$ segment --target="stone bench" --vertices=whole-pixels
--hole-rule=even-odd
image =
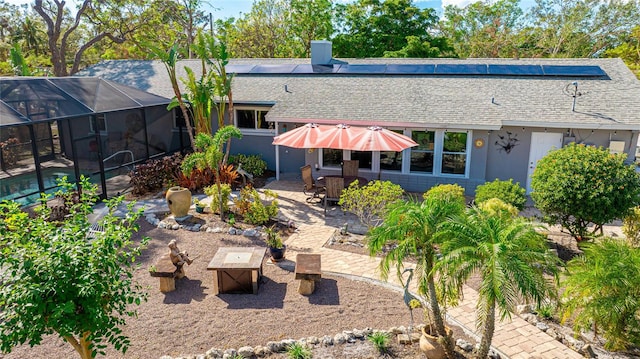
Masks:
[[[295,279],[300,280],[298,292],[303,295],[309,295],[313,293],[315,289],[315,282],[321,279],[321,254],[297,254],[296,258],[295,273]]]
[[[160,282],[160,291],[164,293],[169,292],[175,290],[175,278],[181,278],[185,276],[184,270],[182,265],[176,267],[172,262],[168,253],[166,253],[159,258],[156,262],[154,271],[150,271],[150,275],[153,277],[158,277]]]

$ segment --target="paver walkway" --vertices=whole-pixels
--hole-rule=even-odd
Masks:
[[[348,223],[350,231],[362,226],[354,215],[344,213],[337,207],[332,207],[324,217],[322,203],[306,203],[306,196],[301,192],[302,181],[277,181],[269,183],[266,187],[277,192],[279,205],[282,215],[296,223],[298,232],[289,237],[286,243],[289,258],[294,258],[297,252],[322,254],[322,272],[333,272],[357,276],[381,281],[378,265],[380,259],[358,254],[335,250],[323,247],[337,229]],[[512,320],[503,322],[497,321],[492,345],[502,356],[514,359],[527,358],[582,358],[582,356],[516,315],[512,315]],[[475,305],[478,293],[466,285],[464,291],[464,299],[457,307],[448,309],[449,320],[476,336],[479,337],[475,330]],[[389,277],[388,284],[396,286],[402,286],[393,275]]]

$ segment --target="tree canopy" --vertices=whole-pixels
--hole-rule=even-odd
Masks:
[[[32,73],[51,73],[62,76],[74,73],[83,67],[103,59],[148,59],[151,55],[143,44],[150,42],[163,49],[177,42],[181,58],[193,58],[191,49],[198,31],[212,32],[227,44],[230,58],[309,57],[311,40],[332,40],[334,57],[352,58],[377,57],[502,57],[506,58],[533,57],[585,58],[590,57],[620,57],[640,76],[639,36],[640,0],[608,2],[601,0],[536,0],[532,7],[524,9],[517,0],[500,0],[492,3],[475,2],[463,7],[446,6],[440,18],[434,8],[424,8],[414,0],[358,0],[347,3],[331,0],[261,0],[254,2],[250,11],[235,18],[216,19],[215,25],[209,23],[204,0],[170,0],[101,2],[86,0],[78,3],[76,8],[57,0],[37,0],[31,6],[16,6],[0,1],[0,74],[13,73],[8,58],[9,49],[18,44]]]

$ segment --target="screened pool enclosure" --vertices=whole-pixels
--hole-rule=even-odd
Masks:
[[[173,111],[167,111],[168,99],[99,78],[84,77],[42,78],[0,78],[0,200],[13,199],[25,205],[33,203],[39,198],[39,192],[54,192],[57,178],[67,175],[69,182],[74,182],[82,175],[88,176],[98,187],[98,191],[103,198],[112,197],[123,193],[129,186],[129,173],[135,164],[186,148],[189,144],[184,122],[177,119]]]

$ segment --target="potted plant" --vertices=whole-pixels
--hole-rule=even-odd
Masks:
[[[272,261],[279,262],[283,260],[285,255],[286,247],[283,243],[279,233],[275,226],[265,228],[266,242]]]
[[[198,198],[194,198],[193,201],[194,206],[195,204],[195,209],[197,213],[204,213],[204,208],[205,210],[206,205],[199,200]]]

